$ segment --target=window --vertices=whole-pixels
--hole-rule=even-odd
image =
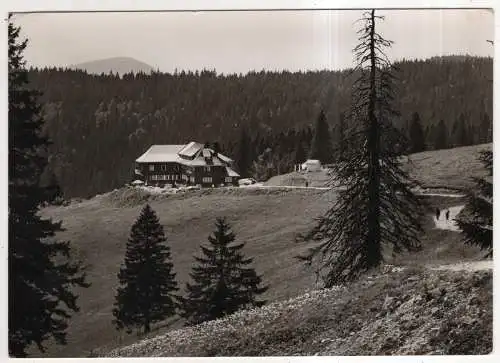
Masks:
[[[232,177],[225,177],[225,182],[228,183],[232,183]]]
[[[203,183],[212,183],[212,177],[203,177],[202,180]]]
[[[155,170],[154,165],[155,164],[150,164],[149,167],[149,171],[154,171]]]
[[[210,172],[211,171],[211,167],[209,166],[205,166],[204,169],[205,172]]]
[[[151,180],[155,180],[154,181],[158,180],[158,175],[151,175]]]
[[[190,177],[190,182],[193,183],[195,182],[195,178],[194,177]]]

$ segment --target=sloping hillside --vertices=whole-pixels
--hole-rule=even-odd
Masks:
[[[478,159],[480,150],[492,150],[492,143],[484,144],[433,151],[428,151],[410,155],[410,161],[407,166],[412,176],[426,187],[431,188],[442,188],[464,190],[470,189],[474,184],[470,176],[482,177],[488,175],[483,165]]]
[[[414,269],[403,270],[390,268],[386,273],[367,278],[346,288],[336,288],[312,291],[284,302],[277,302],[261,308],[239,312],[226,318],[205,323],[193,328],[185,328],[139,342],[103,355],[111,357],[156,356],[273,356],[296,355],[367,355],[488,354],[492,349],[492,270],[469,272],[429,271]]]
[[[233,191],[213,190],[194,191],[186,195],[176,195],[152,197],[150,202],[160,219],[171,247],[175,271],[182,287],[187,282],[193,254],[198,253],[200,244],[205,243],[213,228],[216,216],[226,216],[231,224],[238,240],[247,243],[243,253],[254,258],[257,271],[264,275],[265,283],[272,285],[266,299],[284,299],[297,295],[314,282],[313,278],[293,257],[303,250],[304,246],[296,244],[294,240],[296,233],[303,232],[316,216],[323,212],[334,196],[333,191],[326,195],[324,191],[308,190],[273,190],[263,191],[242,189]],[[81,311],[71,321],[67,346],[53,346],[49,351],[49,355],[76,356],[88,353],[91,349],[104,345],[115,345],[123,342],[111,323],[112,317],[111,312],[117,281],[117,274],[125,252],[125,245],[132,225],[148,197],[131,189],[122,189],[89,200],[63,207],[52,207],[44,210],[44,214],[58,220],[63,219],[66,231],[60,234],[61,238],[71,240],[78,256],[88,264],[88,277],[93,286],[81,292]],[[124,341],[133,341],[136,337],[123,336]]]
[[[314,274],[293,258],[307,247],[294,241],[296,234],[304,231],[312,225],[314,218],[326,210],[331,203],[335,193],[308,189],[259,190],[243,189],[232,191],[197,191],[184,196],[176,195],[153,197],[150,203],[157,212],[164,227],[170,244],[177,277],[182,286],[187,282],[193,255],[199,252],[199,246],[213,230],[213,222],[217,216],[227,216],[232,224],[238,240],[246,242],[245,254],[255,258],[256,268],[270,288],[265,297],[271,301],[287,299],[315,286]],[[108,194],[65,207],[49,207],[43,212],[57,220],[63,219],[66,230],[59,237],[72,241],[77,256],[87,262],[89,280],[93,285],[84,291],[79,291],[81,311],[71,320],[67,346],[51,346],[48,352],[49,356],[81,356],[98,347],[110,348],[134,342],[138,337],[117,333],[111,323],[112,317],[111,312],[117,281],[116,275],[122,262],[129,230],[148,196],[135,196],[133,190],[119,190]],[[419,255],[400,255],[394,264],[417,265],[430,262],[451,262],[474,258],[479,252],[462,244],[458,233],[434,228],[430,212],[425,235],[421,237],[425,247]],[[174,318],[172,327],[160,326],[155,333],[181,326]],[[463,203],[454,199],[446,202],[443,198],[438,203]]]
[[[478,159],[480,150],[492,150],[492,143],[477,145],[432,151],[423,152],[410,155],[405,166],[409,171],[411,176],[420,182],[424,188],[435,189],[452,189],[465,191],[474,185],[471,176],[487,176],[484,167]],[[307,179],[309,186],[315,187],[324,186],[330,178],[325,170],[318,172],[300,173],[296,172],[287,174],[279,175],[271,178],[264,184],[271,186],[300,185],[304,186]]]
[[[231,224],[239,242],[247,242],[243,252],[254,259],[257,272],[263,275],[264,283],[271,285],[265,297],[271,301],[285,300],[294,297],[315,286],[315,277],[312,271],[300,264],[294,257],[309,247],[295,241],[296,234],[310,229],[315,219],[331,206],[336,194],[334,190],[272,188],[268,189],[237,188],[227,189],[207,189],[172,195],[151,195],[143,191],[132,188],[123,188],[118,190],[66,206],[53,206],[43,209],[42,214],[63,221],[64,232],[60,233],[59,238],[71,241],[77,257],[85,261],[89,281],[93,284],[90,288],[78,291],[81,310],[70,321],[67,346],[49,345],[47,356],[84,356],[94,349],[100,347],[105,350],[132,343],[138,339],[135,335],[127,335],[117,332],[111,324],[112,317],[111,312],[117,284],[117,273],[124,256],[125,246],[131,227],[144,203],[149,202],[158,215],[166,233],[179,283],[182,287],[188,280],[193,257],[212,231],[216,216],[226,216]],[[447,263],[475,259],[478,255],[478,250],[463,245],[457,232],[435,228],[432,215],[434,211],[429,211],[422,240],[424,248],[419,254],[401,255],[394,259],[388,254],[386,262],[408,266],[419,266],[430,263]],[[441,208],[464,204],[460,198],[432,197],[428,198],[431,208]],[[179,327],[183,324],[177,318],[153,328],[152,335]],[[473,175],[462,172],[459,179],[450,182],[464,181]],[[34,351],[35,356],[41,353]]]

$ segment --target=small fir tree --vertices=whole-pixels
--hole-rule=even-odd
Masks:
[[[39,215],[39,210],[41,205],[52,201],[55,196],[54,189],[58,189],[57,185],[42,186],[41,177],[47,165],[46,155],[50,140],[42,136],[42,129],[44,122],[38,102],[39,92],[29,88],[28,75],[22,55],[27,45],[27,40],[18,42],[20,28],[13,25],[9,14],[8,35],[8,82],[9,112],[8,116],[9,130],[9,178],[8,213],[9,225],[8,256],[8,344],[9,354],[14,357],[27,357],[27,349],[34,344],[43,352],[45,341],[52,338],[59,344],[66,344],[66,331],[71,313],[78,311],[77,296],[73,291],[73,286],[88,287],[80,264],[72,260],[70,244],[54,240],[56,233],[63,230],[61,222],[56,223]]]
[[[47,194],[46,196],[47,200],[47,204],[59,204],[63,197],[63,195],[55,173],[47,166],[45,170],[41,176],[40,185],[41,187],[45,188]]]
[[[238,168],[239,172],[242,177],[248,177],[249,175],[252,163],[252,159],[251,140],[249,136],[245,127],[242,127],[239,141],[237,149],[237,153],[236,164]]]
[[[258,181],[265,181],[269,179],[273,175],[276,168],[273,158],[273,152],[271,148],[267,148],[262,154],[258,156],[257,160],[253,162],[252,173],[253,177]]]
[[[334,154],[331,140],[331,136],[328,124],[326,120],[326,115],[322,109],[318,117],[316,125],[309,155],[309,159],[315,159],[319,160],[325,164],[332,163],[334,158]]]
[[[472,135],[470,135],[465,118],[464,114],[462,112],[458,119],[455,123],[453,128],[452,137],[453,143],[455,147],[466,146],[471,144],[470,140]]]
[[[479,134],[479,142],[482,143],[487,143],[492,142],[492,123],[488,113],[484,113],[482,116],[480,129]]]
[[[416,153],[420,152],[425,151],[425,137],[424,132],[418,112],[414,112],[411,121],[409,129],[410,153]]]
[[[253,262],[253,258],[245,258],[241,251],[245,243],[234,244],[235,236],[231,231],[230,227],[224,218],[217,218],[216,223],[216,229],[212,235],[208,237],[209,246],[201,246],[203,257],[194,257],[199,266],[194,266],[190,275],[195,283],[186,285],[187,297],[181,299],[182,309],[182,316],[187,319],[187,324],[192,325],[222,317],[233,313],[240,309],[261,306],[266,302],[262,300],[257,300],[257,296],[265,292],[269,288],[261,285],[261,278],[249,265]]]
[[[138,329],[142,328],[144,333],[148,333],[151,329],[151,324],[161,321],[175,314],[176,304],[176,296],[174,292],[178,290],[169,247],[165,244],[166,240],[163,229],[154,210],[147,204],[143,209],[137,221],[133,224],[126,248],[125,260],[119,271],[118,276],[120,286],[117,292],[113,314],[115,318],[114,322],[118,330],[126,328],[129,334],[134,327]]]
[[[448,131],[446,125],[443,120],[440,120],[435,130],[434,148],[437,150],[442,149],[446,149],[448,146]]]
[[[338,136],[338,141],[337,143],[338,147],[337,154],[339,162],[344,160],[344,156],[347,151],[346,150],[347,146],[346,137],[347,127],[344,113],[341,113],[339,117]]]
[[[467,203],[464,209],[456,220],[457,224],[461,230],[466,244],[475,245],[487,251],[485,257],[492,257],[493,253],[493,166],[493,151],[482,151],[479,158],[488,172],[488,176],[481,178],[474,178],[477,188],[469,194]]]
[[[303,143],[300,137],[296,137],[296,143],[294,149],[294,153],[293,157],[294,161],[294,164],[301,164],[306,161],[306,151],[305,151]]]

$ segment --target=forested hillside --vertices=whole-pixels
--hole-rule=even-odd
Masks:
[[[82,71],[55,69],[31,69],[28,76],[33,86],[41,91],[47,132],[53,142],[49,156],[50,168],[46,178],[56,177],[60,183],[65,197],[86,197],[121,186],[131,180],[134,160],[153,143],[182,143],[192,140],[203,142],[218,142],[222,150],[250,169],[252,163],[261,161],[263,153],[274,159],[275,172],[284,172],[307,154],[319,113],[324,109],[335,145],[342,112],[348,108],[350,89],[353,78],[349,71],[287,72],[251,72],[245,75],[218,75],[213,71],[167,74],[160,73],[117,76],[113,75],[90,75]],[[403,61],[396,65],[400,68],[396,104],[402,115],[395,123],[409,133],[411,119],[417,111],[424,131],[426,149],[443,148],[491,141],[492,109],[492,85],[493,71],[491,58],[444,58],[421,61]]]

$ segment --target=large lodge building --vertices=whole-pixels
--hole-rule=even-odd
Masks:
[[[185,145],[153,145],[142,155],[136,161],[136,165],[135,172],[146,184],[162,186],[166,184],[177,185],[181,184],[188,185],[216,186],[227,185],[236,185],[240,175],[233,170],[233,160],[197,142],[191,142]]]

